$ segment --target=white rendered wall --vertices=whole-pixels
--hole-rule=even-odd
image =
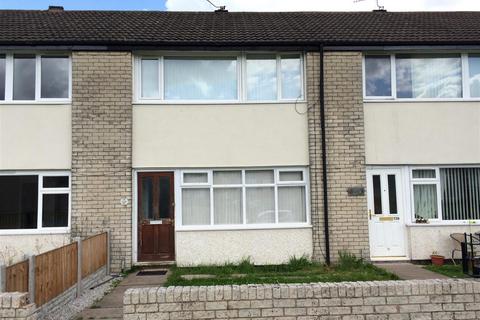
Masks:
[[[312,233],[310,228],[303,228],[299,229],[280,229],[258,230],[202,231],[177,231],[175,235],[176,249],[176,261],[178,265],[183,266],[203,264],[205,265],[218,264],[223,264],[229,262],[235,263],[240,261],[245,258],[250,258],[253,263],[258,264],[277,264],[286,263],[292,256],[299,257],[306,256],[311,259],[312,251]]]

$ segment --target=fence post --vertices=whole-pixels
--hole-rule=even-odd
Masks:
[[[107,247],[107,251],[106,266],[106,275],[110,275],[111,271],[111,260],[110,262],[111,256],[111,247],[110,249],[111,241],[111,234],[110,230],[107,230],[107,244],[106,242]]]
[[[6,292],[6,266],[4,265],[0,265],[0,293],[2,292]]]
[[[30,303],[34,303],[35,301],[35,255],[30,255],[28,258],[28,285],[29,299]]]
[[[81,295],[82,291],[82,246],[82,242],[80,237],[78,237],[74,240],[77,242],[77,288],[76,293],[78,298]]]

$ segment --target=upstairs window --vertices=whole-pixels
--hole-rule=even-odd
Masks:
[[[164,90],[165,100],[237,100],[237,64],[236,57],[218,58],[198,58],[164,57],[164,77],[165,81]]]
[[[70,98],[70,57],[61,55],[57,56],[47,55],[23,54],[9,54],[5,55],[0,55],[0,101],[50,101],[55,100],[62,101]]]
[[[398,98],[462,98],[462,72],[460,55],[456,55],[450,56],[446,55],[442,56],[418,55],[396,55],[396,85]]]
[[[365,80],[366,94],[367,96],[382,97],[392,97],[391,84],[391,56],[366,56],[365,59]]]
[[[14,55],[13,74],[13,100],[35,100],[36,65],[35,56],[27,55]]]
[[[480,54],[399,54],[383,55],[369,54],[364,57],[364,97],[369,100],[380,99],[386,100],[390,99],[407,100],[437,100],[460,99],[480,99]]]
[[[137,101],[152,101],[159,100],[171,102],[192,101],[213,101],[238,102],[249,101],[258,102],[295,101],[303,99],[303,75],[302,58],[300,54],[281,54],[270,53],[266,54],[243,54],[227,56],[190,56],[138,57],[137,62]]]

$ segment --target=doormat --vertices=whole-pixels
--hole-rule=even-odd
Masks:
[[[142,270],[137,273],[136,276],[154,276],[165,275],[167,272],[167,270]]]

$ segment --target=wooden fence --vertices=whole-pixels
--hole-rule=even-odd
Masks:
[[[6,292],[28,292],[29,267],[28,259],[24,261],[19,262],[10,266],[6,267],[5,274],[5,280]]]
[[[15,264],[7,267],[0,266],[0,292],[29,292],[31,301],[35,302],[37,306],[41,306],[77,284],[77,294],[81,294],[81,280],[94,273],[105,265],[109,274],[109,233],[105,232],[90,237],[83,240],[79,240],[67,245],[41,254],[36,256],[32,256],[27,260]]]
[[[88,238],[82,241],[82,256],[81,260],[82,264],[82,279],[93,273],[101,267],[107,264],[107,233],[103,233]]]

